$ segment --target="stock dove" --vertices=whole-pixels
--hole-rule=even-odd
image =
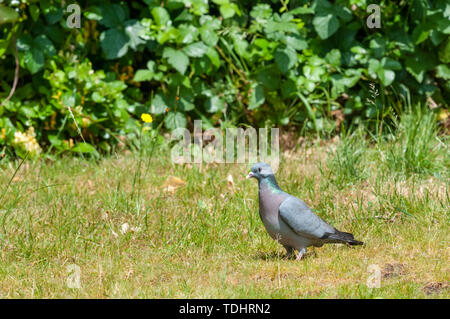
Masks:
[[[348,245],[363,245],[363,242],[355,240],[352,234],[340,231],[330,225],[312,212],[310,208],[301,200],[281,190],[277,183],[271,168],[267,163],[258,163],[254,164],[247,178],[255,178],[258,180],[259,192],[259,211],[260,217],[267,231],[272,238],[282,244],[286,250],[289,257],[296,249],[298,252],[296,260],[300,260],[307,250],[309,246],[321,247],[324,243],[344,243]]]

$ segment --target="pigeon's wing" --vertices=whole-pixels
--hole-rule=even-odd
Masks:
[[[313,239],[320,239],[327,233],[334,233],[335,229],[312,212],[310,208],[301,200],[293,196],[289,196],[286,200],[283,201],[279,207],[279,214],[282,220],[296,233],[301,236]]]

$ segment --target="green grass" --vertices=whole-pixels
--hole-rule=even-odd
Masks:
[[[5,193],[6,186],[20,162],[3,163],[0,175],[1,194],[5,194],[0,209],[0,298],[11,298],[242,298],[450,298],[449,289],[438,289],[429,294],[426,286],[433,283],[448,285],[449,279],[449,185],[447,172],[439,165],[427,165],[427,170],[405,170],[385,154],[390,145],[388,141],[373,145],[349,136],[336,145],[313,145],[293,154],[285,152],[276,176],[282,188],[306,201],[318,214],[340,230],[352,232],[356,238],[367,243],[364,247],[350,248],[340,245],[329,245],[311,250],[303,261],[284,259],[285,250],[268,236],[258,216],[257,182],[243,178],[248,172],[248,164],[185,166],[171,164],[168,150],[155,150],[153,158],[144,157],[140,166],[138,153],[118,155],[98,161],[78,158],[64,158],[55,162],[25,161]],[[367,268],[377,264],[382,272],[381,288],[368,288],[366,283],[371,273]],[[81,289],[69,288],[66,281],[72,274],[67,268],[73,264],[80,267]],[[163,185],[170,174],[186,181],[182,187],[167,190]],[[440,139],[446,147],[436,148],[435,164],[448,154],[448,141]],[[347,173],[353,164],[358,167],[357,174]],[[130,226],[126,233],[120,232],[125,222]],[[392,152],[391,156],[401,157],[403,153]],[[234,177],[232,184],[226,180],[230,174]]]

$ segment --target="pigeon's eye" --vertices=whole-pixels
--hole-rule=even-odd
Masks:
[[[258,172],[261,172],[261,168],[258,168]]]

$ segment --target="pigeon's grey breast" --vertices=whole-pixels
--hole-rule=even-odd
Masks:
[[[259,191],[259,211],[261,219],[266,229],[272,238],[276,239],[276,233],[280,231],[279,219],[279,215],[278,213],[280,205],[288,196],[285,192],[275,192],[268,187],[261,187]]]
[[[314,243],[314,242],[307,238],[302,237],[295,233],[280,217],[279,212],[280,206],[290,195],[282,191],[278,191],[268,187],[260,187],[259,196],[260,217],[267,231],[271,237],[279,242],[283,245],[294,248],[298,250]]]

